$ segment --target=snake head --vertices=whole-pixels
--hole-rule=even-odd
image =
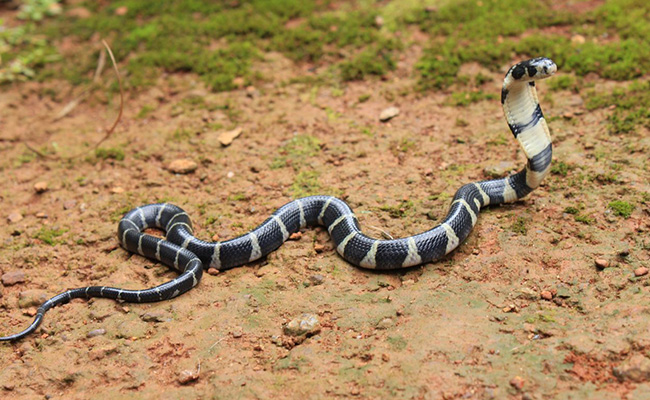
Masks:
[[[514,80],[523,82],[528,81],[542,79],[552,76],[557,70],[557,65],[551,60],[547,58],[541,57],[520,62],[512,67],[509,72]]]

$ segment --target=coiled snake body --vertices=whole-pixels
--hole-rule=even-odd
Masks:
[[[77,298],[101,297],[136,303],[153,302],[170,299],[188,291],[199,283],[204,268],[212,267],[222,270],[238,266],[262,258],[279,247],[293,233],[309,225],[323,225],[327,228],[339,254],[350,263],[364,268],[393,269],[412,266],[437,260],[455,249],[470,234],[482,207],[515,201],[525,196],[537,187],[549,171],[552,155],[552,147],[548,127],[544,119],[535,90],[535,81],[552,76],[558,67],[548,58],[536,58],[515,64],[506,74],[503,85],[501,100],[508,126],[523,149],[528,161],[521,171],[505,178],[465,184],[455,194],[449,211],[442,223],[428,231],[405,238],[386,240],[377,240],[364,235],[353,212],[345,202],[332,196],[311,196],[295,200],[281,207],[259,226],[245,235],[223,242],[208,243],[194,237],[189,216],[179,207],[169,204],[155,204],[139,207],[127,213],[117,226],[120,244],[129,251],[158,261],[181,272],[176,279],[150,289],[132,290],[100,286],[94,286],[68,290],[48,300],[40,306],[32,324],[22,332],[0,338],[0,342],[20,339],[35,331],[40,324],[46,311],[53,307]],[[166,234],[165,240],[143,233],[146,228],[161,228]]]

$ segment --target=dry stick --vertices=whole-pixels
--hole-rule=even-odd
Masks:
[[[71,101],[55,116],[53,120],[57,121],[65,117],[72,111],[83,101],[84,101],[94,87],[98,83],[106,63],[106,52],[101,51],[97,62],[97,66],[92,81],[93,85],[90,87],[83,90],[81,94]]]
[[[122,83],[118,67],[112,51],[106,41],[102,39],[102,43],[106,49],[111,59],[113,67],[116,73],[120,91],[120,107],[119,112],[114,122],[110,128],[106,129],[106,134],[93,146],[92,150],[95,150],[112,135],[123,114],[124,102],[124,96]],[[62,111],[55,117],[55,121],[62,118],[74,109],[79,103],[85,99],[90,91],[90,89],[88,89],[83,92],[75,99],[66,105]],[[101,52],[98,60],[98,64],[92,82],[96,84],[104,68],[106,56],[104,52]],[[53,157],[44,153],[30,145],[27,141],[23,144],[31,151],[38,155],[39,157],[49,159],[56,159],[60,157]],[[69,160],[83,155],[86,151],[67,158]]]
[[[122,82],[115,58],[109,46],[106,41],[102,38],[102,43],[105,47],[111,59],[114,70],[117,76],[120,93],[120,107],[118,115],[115,120],[112,126],[106,131],[106,135],[99,141],[94,146],[93,150],[96,150],[99,146],[102,143],[110,137],[115,129],[121,118],[123,114],[124,102],[124,98]]]

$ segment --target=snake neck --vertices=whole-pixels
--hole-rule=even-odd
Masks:
[[[533,59],[518,64],[512,67],[505,78],[502,91],[502,103],[505,116],[510,129],[522,148],[528,160],[526,167],[522,172],[525,176],[525,183],[531,190],[537,188],[549,172],[552,155],[552,147],[549,129],[540,106],[535,86],[535,81],[549,77],[556,71],[557,67],[549,59]]]

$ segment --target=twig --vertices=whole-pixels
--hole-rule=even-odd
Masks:
[[[106,129],[105,135],[93,146],[92,150],[96,150],[103,142],[110,138],[121,119],[123,114],[124,104],[124,95],[122,82],[115,58],[110,47],[106,41],[102,38],[102,43],[110,57],[118,81],[120,93],[120,106],[118,114],[110,128]],[[90,93],[93,87],[85,89],[79,96],[70,102],[55,116],[54,121],[60,120],[77,107]],[[97,83],[105,66],[106,60],[106,56],[104,52],[100,52],[98,63],[93,79],[93,84]],[[51,159],[55,159],[60,157],[53,157],[38,150],[25,141],[25,146],[41,158]],[[69,160],[76,158],[86,153],[87,149],[66,159]]]
[[[93,83],[98,83],[99,79],[100,78],[106,63],[106,52],[101,51],[99,55],[98,63],[93,78]],[[102,41],[105,46],[107,46],[103,39]]]
[[[99,146],[102,143],[110,137],[121,119],[123,114],[124,102],[124,98],[122,82],[115,58],[109,46],[106,41],[102,38],[102,43],[105,47],[111,59],[114,70],[117,76],[118,83],[120,91],[120,107],[119,112],[112,126],[106,131],[106,135],[99,141],[94,146],[93,150],[96,150]]]
[[[218,344],[226,338],[226,336],[223,337],[218,340],[213,344],[212,344],[208,350],[209,353],[217,344]]]

